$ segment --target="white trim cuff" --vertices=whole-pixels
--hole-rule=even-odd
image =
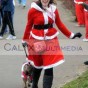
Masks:
[[[26,43],[26,41],[22,40],[22,43]]]
[[[70,38],[73,38],[74,37],[74,33],[71,33]]]

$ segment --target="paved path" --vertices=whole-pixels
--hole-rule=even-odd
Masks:
[[[64,9],[62,6],[60,1],[59,0],[57,6],[60,13],[60,15],[61,19],[68,28],[75,33],[80,31],[83,35],[81,39],[74,39],[76,40],[67,39],[61,32],[58,37],[59,37],[60,44],[62,49],[65,56],[64,56],[66,61],[65,63],[55,68],[54,69],[54,80],[53,87],[51,88],[60,88],[61,85],[79,76],[82,72],[86,70],[87,66],[86,67],[83,63],[88,60],[88,46],[87,48],[88,44],[86,41],[86,43],[82,42],[83,37],[84,38],[85,29],[83,26],[82,28],[74,26],[77,24],[71,21],[72,19],[71,15],[68,10]],[[21,72],[21,66],[24,61],[25,63],[25,55],[23,49],[21,45],[21,40],[25,26],[27,18],[27,12],[29,7],[30,9],[30,3],[32,3],[28,0],[27,3],[27,5],[25,9],[22,8],[22,6],[18,6],[16,1],[16,7],[14,21],[15,33],[16,31],[17,38],[16,40],[8,41],[4,39],[5,40],[0,40],[0,88],[23,88],[22,84],[22,80],[20,76]],[[42,75],[39,82],[39,88],[42,88],[42,81],[43,73],[42,71]],[[7,35],[4,36],[4,37],[5,38]]]

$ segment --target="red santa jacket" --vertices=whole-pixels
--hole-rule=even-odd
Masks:
[[[69,31],[61,21],[59,15],[58,11],[55,5],[50,5],[48,9],[47,7],[46,10],[41,9],[34,1],[31,5],[31,8],[28,13],[28,20],[24,34],[23,39],[24,40],[29,39],[30,34],[33,38],[40,40],[43,40],[44,39],[44,35],[45,35],[45,39],[52,39],[56,37],[59,33],[56,29],[57,28],[52,27],[54,28],[45,29],[47,30],[42,30],[34,29],[33,25],[40,25],[49,24],[47,23],[52,24],[54,24],[52,25],[56,24],[59,30],[66,36],[71,38],[75,35],[73,33]]]

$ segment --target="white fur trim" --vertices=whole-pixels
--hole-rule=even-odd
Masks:
[[[73,38],[74,37],[74,33],[71,33],[70,38]]]
[[[44,67],[42,66],[35,66],[34,62],[30,60],[28,60],[31,64],[33,66],[36,68],[40,69]]]
[[[44,24],[48,24],[48,17],[46,12],[43,12],[44,20]],[[44,30],[44,34],[45,34],[49,31],[48,30],[49,29]]]
[[[65,62],[65,60],[61,60],[58,62],[57,63],[46,66],[35,66],[33,62],[34,61],[30,61],[29,59],[29,61],[35,68],[39,69],[44,68],[42,69],[46,69],[50,68],[55,67]]]
[[[56,32],[54,35],[50,36],[46,36],[46,39],[52,39],[56,37],[59,33],[60,32]]]
[[[40,40],[44,40],[44,37],[40,37],[35,35],[35,34],[32,33],[32,30],[30,33],[33,38]]]
[[[43,12],[44,20],[44,24],[48,24],[48,17],[46,12]]]
[[[24,71],[24,66],[29,63],[27,62],[25,62],[22,66],[21,71]]]
[[[22,78],[25,78],[23,77],[25,76],[21,75]]]
[[[74,3],[79,4],[79,5],[83,3],[83,2],[78,1],[78,2],[75,0],[74,1]]]
[[[54,20],[55,23],[55,13],[54,13],[56,9],[56,6],[52,4],[51,4],[49,8],[47,8],[47,14],[50,18]]]
[[[22,43],[26,43],[26,41],[22,40]]]
[[[34,67],[38,69],[42,69],[44,67],[42,66],[35,66],[34,64]]]
[[[88,12],[88,10],[84,9],[85,12]]]
[[[37,36],[31,32],[30,32],[32,37],[39,40],[43,40],[52,39],[56,37],[59,33],[60,32],[56,32],[54,35],[50,36],[45,36],[45,38],[43,37]]]
[[[56,8],[57,7],[53,4],[51,4],[50,7],[51,7],[53,12],[55,12]]]
[[[53,8],[52,4],[48,9],[47,7],[47,14],[55,23],[55,13],[54,13],[56,9],[57,8]]]
[[[43,10],[34,2],[32,2],[31,7],[32,8],[34,8],[38,10],[43,12]]]
[[[42,67],[45,69],[48,69],[54,67],[55,67],[65,62],[65,60],[60,60],[60,61],[54,64]]]
[[[77,4],[79,3],[75,0],[73,1]]]
[[[45,29],[44,32],[44,34],[48,33],[48,29]]]

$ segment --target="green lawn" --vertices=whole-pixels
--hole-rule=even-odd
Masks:
[[[74,80],[68,83],[62,87],[60,88],[88,88],[88,71],[86,71],[86,72],[81,75],[81,76]]]

